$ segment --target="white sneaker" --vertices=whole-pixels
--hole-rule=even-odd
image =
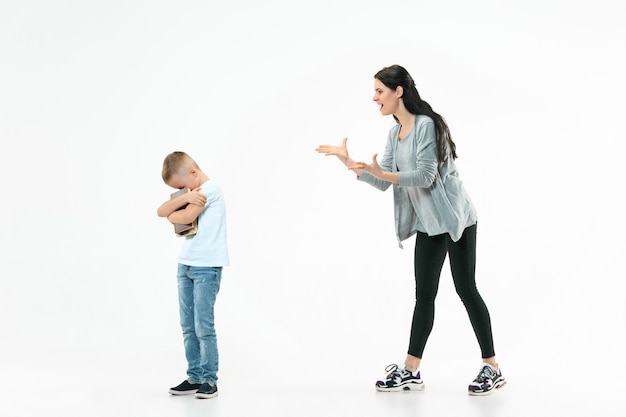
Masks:
[[[480,372],[470,385],[469,384],[468,391],[469,395],[489,395],[496,389],[503,387],[507,383],[499,368],[497,369],[487,363],[483,363]]]
[[[377,381],[375,385],[376,386],[376,390],[385,392],[402,391],[422,391],[425,386],[421,378],[419,369],[414,372],[409,371],[404,368],[400,369],[397,364],[390,364],[385,369],[387,375],[385,379]]]

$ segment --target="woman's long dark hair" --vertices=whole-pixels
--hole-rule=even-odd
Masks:
[[[404,105],[409,112],[416,115],[425,115],[429,117],[434,121],[437,135],[438,161],[442,162],[446,160],[448,155],[448,149],[453,159],[457,159],[456,146],[451,137],[449,128],[443,117],[433,111],[432,107],[425,101],[421,99],[415,85],[414,81],[406,69],[399,65],[393,65],[384,68],[375,74],[374,78],[379,80],[387,87],[394,90],[400,86],[404,89],[402,97]],[[399,120],[394,116],[397,122]]]

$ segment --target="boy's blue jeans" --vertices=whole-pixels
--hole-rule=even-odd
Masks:
[[[214,325],[214,304],[220,287],[222,267],[196,267],[179,264],[177,272],[180,319],[183,335],[186,358],[188,363],[187,375],[190,382],[197,383],[209,383],[213,384],[217,383],[218,361],[218,355],[217,340]]]

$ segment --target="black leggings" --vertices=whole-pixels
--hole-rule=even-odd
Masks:
[[[476,287],[475,280],[476,248],[476,236],[477,226],[473,225],[465,230],[459,241],[453,242],[449,234],[430,236],[424,233],[418,232],[415,249],[414,262],[416,285],[416,300],[412,324],[408,354],[422,359],[425,345],[433,327],[434,317],[434,306],[442,267],[447,254],[449,254],[451,270],[456,291],[464,304],[480,346],[482,358],[487,358],[495,356],[490,318],[488,310]]]

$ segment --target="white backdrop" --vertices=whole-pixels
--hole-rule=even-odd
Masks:
[[[0,410],[40,409],[27,399],[31,382],[68,390],[89,389],[77,381],[91,381],[98,389],[141,380],[160,393],[184,377],[184,360],[177,314],[175,267],[181,241],[173,236],[171,225],[156,216],[156,209],[172,192],[160,180],[161,162],[173,150],[187,151],[226,193],[231,266],[225,269],[216,309],[222,383],[235,387],[272,384],[297,369],[300,383],[314,388],[350,369],[366,390],[387,364],[404,359],[413,304],[412,239],[398,250],[393,231],[392,197],[357,181],[341,164],[314,151],[320,143],[339,143],[345,135],[353,158],[367,161],[382,150],[393,119],[381,117],[373,101],[373,75],[382,67],[397,63],[411,71],[422,97],[447,119],[458,148],[460,174],[479,211],[478,286],[491,311],[497,353],[507,377],[519,385],[536,384],[537,375],[556,375],[545,383],[577,391],[584,379],[610,381],[584,386],[601,401],[576,405],[611,410],[623,365],[624,284],[622,172],[624,72],[623,45],[626,34],[618,1],[413,1],[217,2],[119,1],[0,2],[0,135],[2,142],[1,182],[3,191],[0,272]],[[455,293],[446,264],[438,298],[435,328],[427,346],[423,366],[432,376],[447,370],[464,386],[477,370],[480,353],[463,308]],[[48,399],[46,411],[67,413],[68,399]]]

